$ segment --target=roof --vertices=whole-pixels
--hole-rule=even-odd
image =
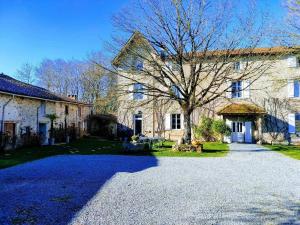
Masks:
[[[143,43],[150,45],[148,46],[152,47],[147,40],[140,32],[136,31],[135,31],[125,44],[121,50],[119,52],[114,58],[112,61],[112,65],[118,65],[119,60],[120,60],[125,53],[126,53],[128,48],[130,48],[130,46],[136,42],[140,41],[141,42],[145,42]]]
[[[219,50],[214,50],[202,52],[198,52],[196,53],[196,57],[216,57],[225,56],[232,57],[251,56],[255,56],[262,55],[260,56],[269,55],[276,55],[281,54],[286,55],[290,54],[299,53],[300,51],[300,46],[288,47],[280,46],[276,46],[275,47],[271,47],[249,48],[244,48],[229,50],[231,49]],[[134,42],[138,40],[146,41],[150,44],[144,36],[140,32],[136,31],[132,35],[124,46],[112,61],[112,65],[117,65],[120,59],[126,51],[131,45]]]
[[[8,94],[12,94],[21,96],[25,97],[41,99],[53,101],[64,102],[72,103],[77,104],[85,104],[87,103],[80,102],[67,97],[61,96],[51,92],[49,90],[36,86],[22,82],[2,73],[1,75],[0,73],[0,92]]]
[[[230,50],[223,50],[209,51],[205,53],[206,58],[207,57],[216,56],[221,56],[225,55],[233,57],[238,56],[249,56],[254,55],[252,56],[259,55],[266,55],[291,54],[295,53],[300,52],[300,48],[298,47],[291,47],[277,46],[276,47],[272,47],[252,48],[245,48]],[[196,54],[198,58],[199,57],[204,56],[204,53],[200,52]]]
[[[226,106],[222,109],[217,112],[220,115],[250,115],[261,114],[265,114],[266,112],[264,109],[254,104],[240,103],[233,103],[231,104]]]

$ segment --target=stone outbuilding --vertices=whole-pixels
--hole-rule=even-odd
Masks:
[[[47,144],[49,136],[50,122],[46,115],[49,114],[56,114],[58,117],[54,123],[54,128],[62,129],[71,127],[77,130],[77,134],[80,136],[84,135],[87,131],[88,124],[88,117],[92,112],[92,105],[77,101],[72,98],[60,96],[40,87],[24,83],[4,74],[0,74],[0,119],[1,147],[5,149],[19,147],[24,145],[28,136],[38,136],[40,144]]]

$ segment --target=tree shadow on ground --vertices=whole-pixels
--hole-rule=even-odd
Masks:
[[[77,156],[59,156],[47,158],[18,166],[6,169],[0,171],[0,224],[4,225],[9,224],[20,224],[25,225],[29,224],[58,225],[67,225],[83,207],[100,191],[104,184],[119,173],[135,173],[157,166],[157,159],[153,156],[144,157],[110,156],[106,155],[102,156],[97,156],[93,155],[87,156]]]
[[[290,225],[300,225],[300,202],[296,202],[295,200],[290,200],[280,197],[270,196],[274,201],[260,203],[253,207],[241,212],[245,213],[249,216],[240,218],[236,221],[240,222],[242,221],[246,222],[247,221],[252,222],[249,224],[267,224]]]

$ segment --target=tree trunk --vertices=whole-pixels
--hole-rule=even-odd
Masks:
[[[191,114],[190,110],[183,110],[184,118],[184,142],[187,144],[191,144],[192,133],[191,120]]]

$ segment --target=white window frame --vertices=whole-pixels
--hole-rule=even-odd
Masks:
[[[233,67],[234,71],[238,72],[239,71],[241,70],[241,62],[239,61],[237,61],[233,63]]]
[[[133,100],[138,101],[144,100],[145,99],[144,88],[142,84],[140,83],[136,83],[134,84],[133,85],[133,95],[132,93]],[[140,89],[136,89],[136,85],[141,85],[141,88]],[[137,95],[141,95],[143,97],[141,98],[136,98]]]
[[[144,68],[144,64],[143,60],[139,59],[136,59],[135,62],[134,67],[135,65],[135,70],[138,71],[142,71]]]
[[[42,101],[40,107],[40,116],[42,117],[46,116],[46,109],[47,105],[46,107],[46,101]]]
[[[232,81],[231,84],[231,97],[232,99],[236,99],[243,98],[243,82],[242,80],[238,80],[236,81]],[[234,88],[235,85],[235,90]]]
[[[172,85],[171,88],[172,91],[176,97],[182,99],[183,97],[178,86],[176,85]]]
[[[170,123],[171,126],[170,126],[172,130],[181,130],[182,128],[182,118],[181,114],[177,113],[172,113],[174,114],[171,114],[170,118],[171,122],[170,120],[171,125]],[[173,120],[173,118],[174,116],[175,117],[174,119],[176,120]],[[174,121],[175,123],[175,124],[173,123]]]

